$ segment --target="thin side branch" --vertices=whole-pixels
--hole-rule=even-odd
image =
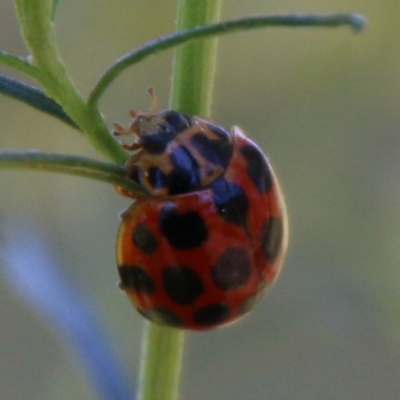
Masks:
[[[269,27],[328,27],[351,26],[353,30],[358,31],[362,29],[366,22],[365,18],[358,14],[311,14],[297,13],[297,14],[262,16],[256,16],[195,27],[196,28],[184,30],[155,39],[127,53],[120,58],[107,70],[94,87],[89,97],[88,102],[91,107],[95,107],[101,96],[118,75],[130,66],[156,53],[176,46],[182,44],[191,40],[230,33],[236,31]]]
[[[0,169],[15,168],[36,170],[61,173],[99,180],[117,186],[130,192],[145,194],[140,185],[127,177],[124,167],[111,163],[102,162],[84,157],[60,154],[45,153],[37,151],[17,151],[9,150],[0,152]]]
[[[11,54],[4,51],[0,50],[0,64],[6,65],[26,74],[39,81],[43,80],[43,74],[38,68],[31,64],[25,59]]]
[[[53,100],[44,94],[44,92],[38,88],[12,78],[0,74],[0,93],[21,101],[29,105],[38,110],[48,114],[66,123],[76,129],[78,129],[77,125],[70,118],[63,110],[61,106]]]

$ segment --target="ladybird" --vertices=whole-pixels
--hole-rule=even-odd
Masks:
[[[116,136],[133,135],[133,143],[121,145],[134,152],[126,164],[126,174],[143,188],[145,195],[123,192],[136,200],[122,215],[117,241],[117,263],[122,288],[141,315],[153,322],[183,329],[204,330],[221,326],[237,320],[250,311],[260,300],[278,276],[286,250],[287,238],[287,222],[284,201],[275,175],[263,152],[236,125],[229,131],[209,120],[169,110],[157,111],[157,102],[154,92],[151,88],[152,108],[150,112],[131,111],[132,121],[127,128],[118,123],[114,124]]]

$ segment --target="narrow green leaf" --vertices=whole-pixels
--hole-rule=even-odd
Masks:
[[[74,122],[91,145],[104,156],[116,162],[123,162],[128,157],[126,153],[111,136],[104,120],[96,107],[89,108],[85,100],[78,91],[67,73],[58,51],[54,33],[54,25],[51,19],[53,8],[53,0],[14,0],[23,38],[32,56],[35,65],[42,75],[41,84],[46,95],[56,101]]]
[[[112,82],[128,67],[158,52],[174,47],[192,40],[244,30],[272,27],[333,27],[348,26],[352,27],[354,31],[358,31],[362,29],[366,23],[365,18],[358,14],[308,14],[299,13],[295,14],[247,17],[235,20],[225,21],[213,24],[198,26],[192,29],[182,30],[153,40],[144,44],[120,57],[114,64],[110,66],[95,85],[89,97],[88,101],[91,107],[95,107],[101,96]]]
[[[58,7],[61,1],[62,0],[53,0],[52,16],[51,17],[52,21],[54,21]]]
[[[127,177],[125,168],[116,164],[103,162],[85,157],[61,154],[46,153],[35,151],[19,151],[9,150],[0,152],[0,169],[15,168],[36,170],[61,173],[99,180],[119,187],[135,193],[144,194],[142,187],[131,179]]]
[[[43,75],[40,70],[39,70],[34,66],[28,62],[24,59],[8,53],[4,51],[0,50],[0,63],[7,66],[11,67],[32,77],[37,80],[43,79]]]
[[[21,101],[29,105],[38,110],[48,114],[77,129],[79,128],[77,126],[63,110],[62,107],[53,100],[46,96],[43,91],[35,87],[9,77],[0,74],[0,93]]]

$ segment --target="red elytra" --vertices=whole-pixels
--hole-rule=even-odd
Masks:
[[[154,322],[195,330],[208,329],[234,321],[252,309],[278,275],[286,249],[286,217],[279,188],[273,174],[273,184],[266,194],[260,194],[246,173],[245,159],[237,154],[237,149],[224,176],[243,188],[249,200],[246,222],[242,225],[226,222],[216,211],[213,192],[210,188],[182,195],[161,197],[148,197],[137,200],[123,215],[117,242],[117,261],[121,277],[121,287],[141,314]],[[206,236],[200,245],[186,249],[175,248],[160,226],[160,217],[167,205],[176,211],[171,218],[195,213],[206,227]],[[184,227],[182,218],[175,223],[183,232],[177,233],[175,240],[184,239],[197,222],[191,219],[187,222],[194,224]],[[237,146],[252,143],[236,132]],[[168,281],[165,272],[168,268],[174,268]],[[194,272],[193,276],[187,273],[187,268]],[[135,241],[135,229],[138,234]]]
[[[171,111],[156,112],[153,106],[153,112],[148,114],[132,112],[134,119],[128,129],[116,124],[118,134],[134,133],[137,137],[133,149],[140,149],[127,164],[128,175],[142,185],[150,193],[146,196],[129,195],[137,200],[123,213],[117,240],[117,263],[121,280],[120,288],[124,290],[135,307],[142,315],[153,322],[184,329],[205,330],[231,323],[249,312],[260,300],[279,274],[287,246],[287,222],[284,202],[276,177],[263,153],[239,128],[233,127],[230,133],[212,122],[196,117],[191,117]]]

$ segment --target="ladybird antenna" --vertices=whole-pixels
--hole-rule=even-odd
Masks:
[[[158,111],[158,100],[154,87],[149,87],[148,90],[149,95],[151,96],[151,112],[152,114],[156,114]]]

